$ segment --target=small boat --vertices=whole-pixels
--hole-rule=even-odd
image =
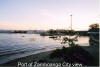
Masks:
[[[26,37],[24,35],[21,37]]]
[[[35,41],[35,39],[33,38],[29,39],[32,41]]]
[[[57,36],[51,36],[48,38],[57,38]]]

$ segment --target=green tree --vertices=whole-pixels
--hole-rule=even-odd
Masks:
[[[78,39],[78,36],[76,36],[72,38],[64,37],[61,43],[63,44],[68,43],[70,47],[77,45],[77,44],[74,43],[78,41],[77,37]]]
[[[89,27],[89,31],[92,32],[99,32],[99,24],[95,23],[97,24],[91,24]]]

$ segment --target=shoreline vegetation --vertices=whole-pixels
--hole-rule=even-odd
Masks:
[[[28,56],[13,60],[4,64],[1,64],[0,66],[17,66],[18,64],[18,62],[28,63],[32,62],[47,63],[60,63],[64,62],[71,63],[79,63],[83,65],[84,66],[99,66],[99,37],[98,39],[99,35],[99,25],[97,24],[93,24],[89,26],[89,28],[88,32],[84,31],[86,32],[77,32],[73,30],[50,30],[46,32],[43,32],[39,35],[44,36],[49,36],[49,38],[56,39],[56,40],[60,40],[62,45],[63,44],[64,44],[68,43],[69,47],[67,47],[63,46],[63,47],[58,49],[58,48],[54,50],[40,53]],[[88,36],[90,37],[89,44],[91,45],[87,46],[80,46],[77,44],[75,43],[79,40],[76,39],[80,36]],[[69,37],[66,37],[67,34]],[[75,37],[70,37],[72,36],[73,36]]]

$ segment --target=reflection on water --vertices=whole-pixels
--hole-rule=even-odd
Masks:
[[[42,37],[37,34],[0,34],[0,64],[8,61],[13,59],[25,56],[33,54],[35,51],[46,50],[55,48],[63,46],[64,44],[62,45],[61,43],[60,45],[60,41],[56,41],[52,39],[51,39],[48,37]],[[88,46],[89,45],[88,40],[89,42],[89,38],[87,37],[79,37],[78,39],[79,41],[77,43],[83,46]],[[68,46],[68,44],[65,44],[66,45],[64,46]]]
[[[82,46],[89,46],[89,37],[87,36],[82,36],[78,38],[78,42],[77,43]]]

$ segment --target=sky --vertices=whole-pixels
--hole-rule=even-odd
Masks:
[[[70,29],[70,25],[71,25],[70,23],[71,19],[70,15],[72,14],[72,29],[75,30],[88,30],[90,24],[96,23],[100,23],[100,0],[0,0],[0,29],[7,30],[7,29],[12,30],[40,30],[57,29]]]

